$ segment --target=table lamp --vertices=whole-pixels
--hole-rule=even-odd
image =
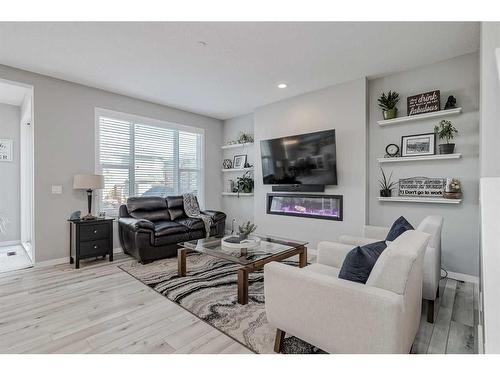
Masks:
[[[98,189],[104,189],[104,175],[88,175],[80,174],[74,176],[73,185],[73,189],[79,189],[86,190],[87,194],[88,202],[88,214],[81,219],[86,220],[90,220],[97,218],[91,214],[93,190]]]

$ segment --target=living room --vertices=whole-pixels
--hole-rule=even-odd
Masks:
[[[497,221],[499,176],[497,130],[500,89],[500,22],[469,21],[460,15],[453,21],[379,22],[279,19],[286,22],[241,22],[227,13],[229,22],[170,20],[154,22],[132,17],[107,22],[52,22],[32,22],[20,17],[0,22],[0,101],[20,91],[15,102],[0,105],[0,169],[3,179],[0,212],[0,263],[0,354],[338,354],[431,354],[487,354],[500,352],[500,308],[495,297],[500,286]],[[13,255],[25,254],[27,262],[17,266]],[[448,366],[451,357],[442,356],[442,366]]]

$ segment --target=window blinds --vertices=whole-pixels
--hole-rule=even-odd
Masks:
[[[202,185],[202,150],[203,134],[181,130],[163,125],[149,124],[144,121],[139,122],[99,116],[98,121],[98,166],[105,179],[105,187],[100,193],[100,211],[104,211],[107,216],[117,217],[119,205],[126,203],[126,199],[131,196],[162,196],[177,195],[192,191],[200,198]]]

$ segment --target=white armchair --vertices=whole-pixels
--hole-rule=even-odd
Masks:
[[[439,216],[426,216],[415,230],[430,234],[431,236],[424,258],[424,266],[423,289],[422,294],[427,303],[427,320],[430,324],[434,322],[434,303],[439,294],[439,286],[441,267],[441,235],[443,223],[443,217]],[[356,246],[360,246],[385,239],[390,229],[389,227],[370,226],[366,225],[364,229],[363,237],[356,237],[344,235],[339,237],[339,242],[345,244]],[[322,246],[327,246],[327,242],[323,242],[318,245],[318,249]]]
[[[302,269],[275,262],[269,263],[264,268],[266,313],[269,323],[277,328],[275,347],[275,351],[279,352],[285,332],[297,337],[330,353],[409,353],[419,326],[421,309],[422,275],[423,254],[430,236],[424,232],[407,231],[389,245],[380,256],[375,265],[366,284],[348,281],[337,277],[346,254],[352,250],[352,246],[332,243],[318,251],[318,262]]]

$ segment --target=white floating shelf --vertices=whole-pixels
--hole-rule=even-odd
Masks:
[[[462,199],[457,199],[435,198],[431,198],[411,197],[379,197],[378,200],[382,202],[404,202],[417,203],[452,204],[458,204],[462,202]]]
[[[242,143],[227,145],[221,146],[221,149],[231,149],[245,147],[251,146],[255,143],[251,142],[253,143]]]
[[[239,193],[226,192],[222,192],[222,195],[225,196],[236,196],[237,198],[238,194],[240,197],[247,197],[255,195],[252,193]]]
[[[398,124],[408,122],[422,120],[435,118],[447,116],[457,115],[462,112],[462,108],[460,107],[458,108],[450,109],[427,113],[417,115],[401,117],[393,119],[377,121],[380,126],[386,126]]]
[[[456,153],[452,154],[442,154],[423,156],[401,157],[395,157],[379,158],[377,159],[379,163],[383,163],[406,162],[417,161],[436,160],[457,159],[461,158],[462,154],[460,153]]]
[[[252,167],[250,168],[232,168],[222,169],[222,172],[238,172],[253,171],[254,168]]]

